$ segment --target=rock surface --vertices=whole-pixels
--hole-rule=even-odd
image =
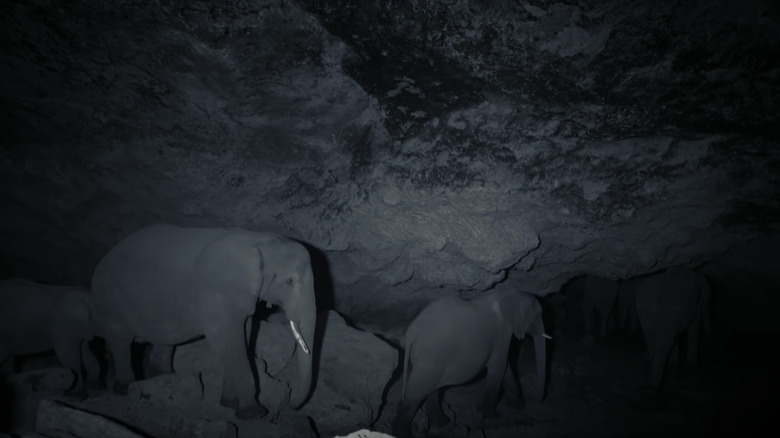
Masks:
[[[581,273],[623,278],[672,265],[703,260],[737,242],[778,231],[778,122],[780,21],[777,8],[771,1],[651,2],[533,0],[478,3],[468,0],[396,2],[196,2],[164,0],[149,5],[127,0],[93,3],[38,0],[0,5],[0,37],[8,49],[2,73],[0,120],[5,133],[0,154],[2,175],[0,273],[56,283],[87,285],[96,261],[122,236],[153,221],[206,226],[233,226],[284,232],[324,250],[334,281],[332,305],[359,325],[387,333],[403,328],[426,302],[441,293],[478,293],[501,281],[544,296]]]
[[[65,405],[60,403],[44,400],[40,404],[36,419],[35,431],[50,438],[69,438],[73,437],[84,438],[102,438],[106,437],[127,438],[143,438],[143,435],[134,432],[129,428],[113,420]]]

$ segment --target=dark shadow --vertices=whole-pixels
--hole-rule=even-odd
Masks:
[[[16,425],[16,413],[13,406],[14,400],[19,396],[14,391],[13,387],[5,380],[5,377],[0,375],[0,432],[10,432]]]

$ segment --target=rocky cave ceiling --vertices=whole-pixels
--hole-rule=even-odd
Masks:
[[[780,73],[778,5],[767,1],[576,0],[426,1],[49,1],[5,1],[0,5],[1,87],[0,95],[2,198],[0,202],[0,274],[56,283],[88,284],[95,262],[121,237],[148,223],[167,222],[192,226],[226,226],[281,232],[311,243],[329,268],[333,306],[354,321],[388,327],[405,323],[432,296],[443,294],[473,295],[500,282],[537,294],[551,293],[572,277],[585,273],[624,278],[674,265],[710,261],[730,247],[777,233],[780,215],[779,91]]]

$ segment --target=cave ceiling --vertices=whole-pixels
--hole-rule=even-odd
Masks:
[[[157,221],[182,225],[239,227],[284,233],[307,242],[320,251],[329,268],[333,305],[352,319],[390,324],[407,320],[420,303],[440,294],[472,295],[500,283],[541,295],[556,291],[570,278],[586,273],[622,278],[674,265],[707,262],[737,244],[777,233],[780,214],[780,116],[780,8],[770,1],[553,1],[543,0],[455,1],[51,1],[4,1],[0,7],[0,71],[1,175],[0,226],[2,277],[21,276],[48,282],[88,284],[94,265],[113,243],[134,230]]]

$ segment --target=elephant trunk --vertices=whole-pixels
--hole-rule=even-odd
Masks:
[[[537,391],[533,393],[531,398],[536,401],[542,401],[545,397],[547,365],[546,348],[546,340],[549,336],[545,334],[545,329],[541,314],[540,314],[534,324],[532,331],[532,336],[535,350],[536,368],[536,375],[537,379],[536,386]]]
[[[297,382],[293,385],[293,392],[290,398],[290,405],[296,409],[304,403],[310,392],[312,382],[314,343],[317,312],[312,285],[307,288],[311,291],[311,296],[302,293],[300,298],[289,305],[285,312],[290,321],[290,327],[296,340],[297,347],[296,351],[299,375]]]

